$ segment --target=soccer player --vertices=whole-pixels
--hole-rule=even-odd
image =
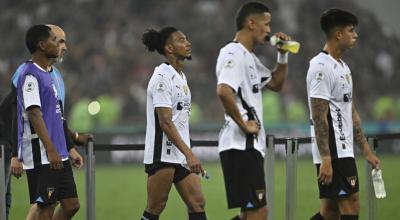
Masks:
[[[338,220],[358,220],[359,208],[359,182],[354,155],[354,148],[353,137],[366,159],[373,167],[378,167],[380,162],[371,150],[362,131],[361,120],[353,102],[353,84],[351,72],[348,66],[341,58],[344,52],[353,47],[358,37],[356,29],[358,22],[357,17],[351,13],[340,9],[331,9],[324,12],[320,19],[320,25],[326,36],[326,42],[322,51],[311,59],[307,75],[307,90],[311,121],[311,136],[315,137],[312,146],[313,160],[317,168],[320,203],[320,212],[313,216],[310,220]]]
[[[79,209],[79,202],[77,198],[76,188],[72,173],[72,169],[68,157],[67,144],[64,129],[62,114],[62,107],[59,101],[59,95],[50,73],[54,59],[60,57],[61,49],[59,40],[50,27],[45,25],[34,25],[27,31],[25,41],[28,48],[32,55],[32,60],[27,62],[20,71],[17,86],[18,157],[22,162],[24,167],[27,171],[28,182],[31,204],[35,203],[39,206],[33,219],[52,219],[56,201],[60,201],[62,207],[62,211],[59,216],[54,216],[54,219],[71,219]]]
[[[205,200],[202,192],[199,178],[196,174],[204,175],[204,171],[199,160],[192,152],[190,147],[189,126],[189,118],[191,106],[191,95],[183,69],[185,59],[191,59],[191,45],[184,33],[173,27],[166,27],[158,31],[151,29],[144,33],[142,39],[143,43],[150,52],[156,51],[165,57],[166,61],[155,68],[154,72],[148,84],[147,93],[147,122],[144,159],[145,167],[145,171],[148,175],[147,186],[147,205],[141,220],[157,220],[165,207],[172,184],[174,184],[178,192],[188,208],[190,220],[206,220],[206,215],[204,210]]]
[[[236,35],[233,42],[229,43],[221,49],[217,60],[216,71],[218,80],[217,94],[224,107],[225,113],[225,123],[220,133],[219,142],[219,149],[224,178],[228,204],[228,208],[241,208],[241,214],[233,218],[234,220],[243,219],[251,220],[258,219],[266,220],[267,214],[264,169],[263,165],[266,143],[263,122],[263,115],[261,90],[265,86],[271,90],[280,91],[288,73],[288,52],[278,47],[278,55],[277,64],[273,71],[265,67],[254,53],[256,45],[265,43],[269,37],[270,31],[271,12],[268,7],[261,3],[251,2],[241,6],[236,15]],[[274,35],[284,40],[290,39],[286,34],[279,32]]]

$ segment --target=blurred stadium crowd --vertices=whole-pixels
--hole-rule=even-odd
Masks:
[[[25,32],[30,25],[38,23],[52,23],[62,26],[67,34],[68,53],[63,63],[58,65],[64,76],[67,88],[67,112],[71,125],[81,131],[92,129],[99,126],[128,125],[145,125],[146,86],[154,67],[164,60],[160,56],[147,52],[141,42],[141,34],[149,27],[157,29],[164,26],[174,26],[183,31],[192,43],[193,59],[186,68],[186,72],[192,92],[193,110],[192,123],[207,123],[222,122],[222,108],[215,94],[216,77],[215,72],[216,59],[220,48],[233,38],[235,32],[234,19],[235,10],[244,2],[240,0],[167,0],[125,1],[109,0],[31,1],[27,0],[19,1],[6,0],[0,2],[0,27],[1,33],[0,56],[0,98],[4,97],[9,89],[10,78],[17,66],[30,57],[24,43]],[[285,121],[294,122],[304,122],[308,121],[305,80],[309,59],[322,50],[324,37],[319,27],[319,14],[330,7],[338,7],[352,11],[359,17],[359,41],[355,49],[346,53],[345,60],[353,71],[353,80],[355,84],[354,97],[362,117],[368,120],[395,120],[400,118],[400,88],[396,82],[400,82],[400,52],[397,48],[400,43],[400,39],[374,17],[372,13],[365,10],[351,1],[343,0],[274,0],[265,2],[273,10],[272,32],[283,31],[302,44],[300,52],[289,57],[289,76],[283,92],[278,94],[267,92],[264,98],[266,121],[275,122]],[[261,54],[261,59],[270,68],[276,61],[276,51],[269,46],[259,47],[257,53]],[[98,100],[101,105],[101,112],[95,116],[88,115],[87,106],[91,100]]]

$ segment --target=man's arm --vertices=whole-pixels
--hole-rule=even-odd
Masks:
[[[353,125],[353,130],[354,138],[358,145],[363,155],[370,164],[375,168],[379,168],[380,161],[379,160],[373,152],[372,152],[363,132],[361,123],[361,119],[355,107],[354,101],[353,103],[352,111]]]
[[[286,79],[288,71],[288,65],[287,63],[285,64],[278,63],[272,72],[272,78],[269,83],[265,86],[271,90],[276,92],[280,91],[283,87],[284,82]]]
[[[328,184],[332,181],[332,177],[333,173],[331,162],[331,157],[329,147],[329,127],[328,123],[327,116],[329,109],[329,101],[323,99],[315,98],[311,98],[311,106],[312,116],[317,144],[322,161],[320,168],[320,173],[317,180],[323,184]]]
[[[172,121],[172,112],[171,108],[167,107],[156,107],[156,112],[159,120],[160,126],[163,131],[171,142],[184,154],[187,160],[187,162],[192,172],[196,173],[200,173],[204,176],[204,171],[201,164],[199,159],[194,155],[189,147],[188,147],[179,134],[178,130],[176,129],[175,125]]]
[[[37,106],[32,106],[27,109],[28,115],[28,117],[35,131],[40,139],[43,143],[47,153],[49,162],[50,162],[50,167],[53,169],[61,169],[63,165],[60,157],[57,151],[48,134],[48,131],[46,127],[39,107]]]
[[[217,94],[220,99],[222,103],[226,113],[231,117],[244,133],[246,133],[257,134],[260,128],[260,126],[256,120],[250,120],[246,122],[244,121],[236,104],[235,98],[235,94],[232,88],[229,86],[225,84],[219,84],[217,87]]]

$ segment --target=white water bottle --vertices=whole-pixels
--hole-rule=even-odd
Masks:
[[[277,46],[275,45],[280,44],[282,45],[281,48],[289,51],[290,52],[295,54],[298,53],[300,47],[300,43],[295,41],[289,40],[290,41],[283,40],[278,37],[274,35],[270,37],[270,42],[272,46]]]
[[[380,169],[375,169],[377,168],[373,169],[371,173],[374,189],[376,198],[380,199],[386,197],[386,193],[384,185],[384,182],[382,176],[382,170]]]

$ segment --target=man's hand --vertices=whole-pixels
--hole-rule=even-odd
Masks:
[[[82,156],[80,155],[78,151],[74,148],[72,148],[71,150],[70,148],[69,155],[70,156],[72,163],[72,165],[77,168],[80,169],[82,168],[84,164]]]
[[[200,161],[193,153],[189,153],[186,157],[187,162],[191,172],[198,174],[199,174],[200,172],[203,177],[205,174]]]
[[[250,120],[245,122],[245,126],[246,126],[243,131],[247,134],[258,134],[258,133],[260,129],[260,124],[255,120]]]
[[[322,157],[322,163],[321,163],[319,172],[318,181],[319,182],[323,185],[328,185],[332,182],[333,172],[331,161],[331,157],[329,156],[325,156],[327,157]]]
[[[57,151],[53,148],[55,150],[47,150],[47,156],[50,163],[50,168],[53,169],[59,170],[63,168],[63,163],[60,156],[59,155]]]
[[[87,146],[88,142],[90,141],[94,141],[94,136],[92,134],[84,133],[76,133],[75,138],[73,139],[76,145],[81,146]]]
[[[375,168],[379,169],[380,164],[380,160],[379,159],[374,153],[370,152],[369,154],[365,156],[365,159],[371,164],[373,168]]]
[[[20,178],[23,172],[23,168],[22,164],[18,159],[17,157],[12,157],[10,166],[11,174],[17,178]]]
[[[276,37],[281,39],[285,41],[289,41],[290,39],[290,37],[284,33],[282,32],[279,32],[275,33],[275,35]],[[278,50],[280,53],[284,53],[288,52],[288,50],[282,49],[282,44],[279,44],[279,42],[276,46]]]

